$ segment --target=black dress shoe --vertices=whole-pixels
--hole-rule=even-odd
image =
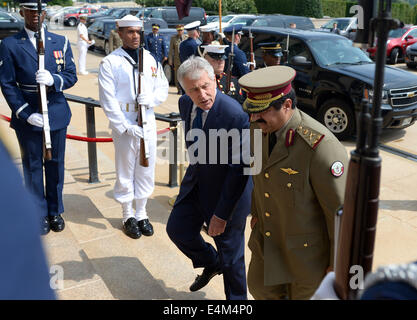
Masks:
[[[222,274],[221,268],[219,266],[215,268],[204,268],[202,275],[198,275],[195,280],[193,284],[190,287],[190,291],[194,292],[199,290],[208,284],[211,279],[216,275],[218,275]]]
[[[41,223],[41,235],[45,235],[49,233],[50,231],[50,225],[48,217],[46,216],[47,217],[43,217]]]
[[[154,232],[152,224],[149,221],[149,219],[143,219],[138,222],[139,229],[141,230],[142,234],[144,234],[146,236],[152,236]]]
[[[140,238],[142,234],[139,228],[137,221],[133,216],[132,218],[130,218],[123,224],[123,228],[126,235],[134,239],[136,239]]]
[[[51,230],[55,232],[59,232],[63,231],[65,227],[65,223],[64,220],[61,215],[56,215],[58,216],[49,216],[49,222]]]

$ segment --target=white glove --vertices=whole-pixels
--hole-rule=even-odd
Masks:
[[[138,126],[139,125],[130,125],[126,130],[126,134],[130,135],[130,136],[139,138],[143,138],[143,128]]]
[[[142,93],[138,95],[137,100],[138,104],[141,105],[145,105],[150,106],[152,103],[153,99],[151,95],[147,93]]]
[[[39,113],[33,113],[27,118],[27,122],[32,125],[38,127],[43,128],[44,124],[42,115]]]
[[[311,298],[310,300],[340,300],[335,291],[334,288],[335,273],[333,272],[329,272],[324,278],[321,283],[319,287]]]
[[[255,70],[256,68],[256,62],[254,59],[254,62],[249,62],[251,61],[247,62],[247,66],[249,69],[252,64],[254,67]]]
[[[51,74],[48,70],[42,70],[37,72],[36,73],[36,81],[40,84],[42,84],[48,86],[52,86],[54,82],[54,80]]]

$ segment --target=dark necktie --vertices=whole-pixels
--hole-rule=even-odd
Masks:
[[[277,138],[275,132],[271,133],[270,132],[269,139],[269,156],[270,156],[275,145],[277,141]]]
[[[192,129],[202,129],[203,126],[202,121],[202,115],[203,111],[201,108],[197,107],[196,110],[196,115],[193,121],[192,125]],[[198,157],[198,149],[196,149],[193,156]],[[194,143],[196,143],[198,139],[198,136],[195,136],[194,141]]]

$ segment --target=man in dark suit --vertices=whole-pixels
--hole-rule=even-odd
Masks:
[[[206,285],[214,275],[223,273],[226,299],[247,299],[247,289],[244,256],[244,233],[246,222],[250,209],[250,196],[252,188],[252,179],[243,173],[244,163],[234,149],[237,145],[240,153],[243,130],[249,128],[248,117],[237,101],[217,90],[215,76],[212,66],[202,57],[191,57],[182,64],[178,71],[178,79],[187,94],[179,99],[179,108],[181,117],[185,122],[186,143],[190,157],[190,165],[181,184],[180,191],[167,224],[167,232],[170,238],[184,254],[192,260],[194,268],[204,268],[202,275],[198,276],[190,288],[191,291],[197,291]],[[216,133],[223,131],[225,135],[234,130],[239,133],[239,139],[233,143],[226,137],[226,145],[222,148]],[[200,232],[204,222],[208,227],[208,235],[213,237],[217,250],[203,239]],[[199,135],[196,142],[190,141],[194,134]],[[226,154],[227,160],[221,159]],[[225,137],[219,134],[221,140]]]
[[[39,209],[35,204],[32,197],[24,188],[21,177],[0,138],[0,201],[3,205],[1,210],[2,214],[2,219],[0,226],[0,300],[24,300],[28,299],[45,300],[55,299],[54,293],[50,286],[50,282],[47,264],[47,262],[39,234],[38,221],[37,213]]]
[[[25,18],[25,26],[23,30],[15,35],[5,38],[0,45],[0,83],[3,94],[12,112],[11,127],[15,130],[21,149],[25,185],[34,195],[37,203],[42,211],[42,233],[46,234],[51,229],[56,232],[63,231],[65,224],[61,215],[64,211],[62,196],[64,180],[64,166],[66,133],[71,117],[71,111],[63,93],[65,89],[72,87],[77,82],[76,69],[70,45],[67,37],[54,34],[42,29],[41,33],[45,49],[44,70],[38,70],[37,44],[35,34],[38,22],[37,4],[22,1],[20,14]],[[38,90],[38,85],[45,86],[47,94],[48,115],[49,119],[48,123],[44,123],[45,118],[39,113]],[[43,134],[44,126],[46,131],[50,130],[52,150],[52,159],[43,161]],[[46,13],[45,2],[40,19],[42,23]],[[45,167],[45,185],[44,187],[43,167]]]

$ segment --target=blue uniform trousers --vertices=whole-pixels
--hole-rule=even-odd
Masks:
[[[17,139],[18,139],[21,151],[24,177],[26,188],[33,194],[36,201],[40,208],[42,216],[55,216],[64,212],[62,193],[64,181],[64,165],[66,137],[67,128],[63,128],[55,131],[51,131],[52,153],[52,159],[48,161],[43,160],[43,131],[16,130]],[[44,186],[43,171],[43,167],[45,167],[45,182],[46,186]]]
[[[204,222],[209,225],[212,214],[208,214],[199,204],[198,193],[195,186],[193,190],[188,194],[185,199],[175,206],[169,218],[167,225],[167,232],[170,238],[185,255],[192,260],[194,268],[215,266],[216,264],[220,263],[222,270],[226,299],[231,300],[247,300],[247,291],[246,276],[244,258],[244,235],[246,220],[236,223],[233,218],[227,223],[225,231],[222,235],[213,238],[216,244],[217,250],[203,239],[200,232]]]

